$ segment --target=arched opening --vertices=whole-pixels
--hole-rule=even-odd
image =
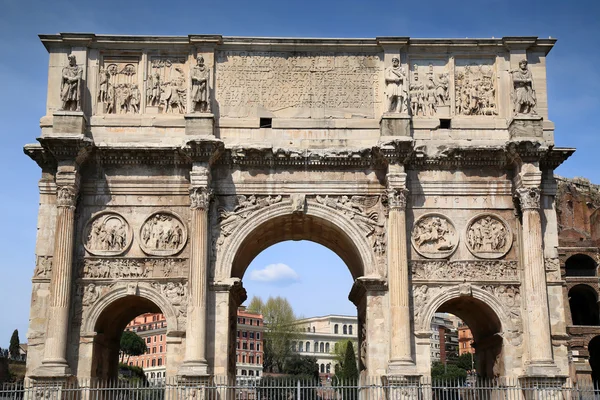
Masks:
[[[584,254],[575,254],[567,259],[565,263],[565,271],[567,277],[591,277],[596,276],[596,271],[597,265],[593,258]]]
[[[468,328],[471,339],[468,344],[474,349],[474,357],[471,362],[477,376],[484,378],[491,378],[503,376],[505,372],[502,355],[503,343],[502,334],[502,325],[498,317],[491,307],[480,300],[470,296],[462,296],[447,301],[438,308],[432,320],[432,331],[435,324],[436,332],[432,332],[432,336],[438,335],[444,347],[440,349],[440,353],[445,353],[444,357],[448,358],[451,352],[457,352],[460,357],[459,327],[463,324]],[[441,316],[448,319],[448,323],[433,324],[437,316],[441,315],[437,313],[448,313]],[[463,368],[468,370],[468,365]]]
[[[124,360],[129,365],[149,368],[156,367],[159,359],[162,367],[167,364],[166,356],[157,357],[157,347],[166,343],[166,328],[151,319],[153,317],[162,318],[162,310],[153,302],[146,298],[134,295],[128,295],[117,299],[104,308],[99,315],[94,326],[95,335],[91,367],[91,377],[103,380],[116,379],[119,375],[120,349],[121,336],[126,329],[133,331],[145,341],[148,351],[145,356],[134,360]]]
[[[337,223],[336,218],[331,221],[310,214],[286,214],[263,222],[250,231],[240,240],[231,263],[231,277],[243,279],[243,285],[250,300],[256,295],[266,301],[268,297],[280,296],[288,298],[296,313],[303,316],[299,321],[299,333],[304,346],[289,346],[295,353],[311,353],[316,357],[320,373],[325,374],[325,365],[333,363],[333,356],[330,352],[330,344],[317,339],[323,335],[331,335],[333,325],[336,332],[341,330],[339,322],[344,322],[344,318],[354,318],[358,326],[357,308],[347,300],[355,279],[364,275],[364,252]],[[310,246],[296,258],[315,257],[322,257],[315,254],[324,251],[330,254],[311,262],[317,269],[303,275],[301,280],[308,285],[297,301],[293,301],[294,276],[303,274],[308,265],[293,264],[296,260],[289,249],[295,246]],[[326,299],[333,281],[344,288],[339,292],[333,291],[338,301],[345,302],[351,311],[341,311],[323,310],[323,304],[329,307],[332,302]],[[277,271],[288,277],[278,286],[285,287],[285,293],[278,293],[274,287],[265,288]],[[264,372],[282,373],[281,368],[272,369],[271,359],[264,354]],[[318,303],[322,308],[318,311],[308,312],[301,309],[306,303]],[[336,271],[337,276],[331,276],[330,272],[334,267],[327,257],[336,257],[335,268],[341,264],[341,270]],[[283,246],[278,258],[268,259],[270,252],[276,252],[279,246]],[[260,285],[264,288],[261,292],[255,289]],[[344,333],[348,335],[347,327],[344,325]],[[371,251],[369,247],[368,253],[370,258]],[[307,292],[315,295],[307,296]],[[269,348],[265,342],[265,350]],[[265,261],[258,261],[264,257]]]
[[[599,318],[598,299],[596,291],[588,285],[580,284],[571,288],[568,293],[569,303],[573,325],[580,325],[597,326],[600,322]]]
[[[596,389],[600,389],[600,336],[596,336],[589,342],[588,346],[589,358],[589,363],[592,370],[592,380]]]

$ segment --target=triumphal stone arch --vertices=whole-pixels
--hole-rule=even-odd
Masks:
[[[360,368],[363,375],[396,379],[430,375],[431,318],[436,311],[455,313],[471,327],[476,341],[478,374],[487,377],[560,377],[568,374],[564,304],[558,264],[554,169],[574,151],[554,147],[553,124],[548,120],[546,57],[555,40],[521,36],[498,39],[413,39],[399,36],[370,39],[274,39],[191,35],[186,37],[104,36],[89,34],[41,35],[50,56],[46,115],[42,117],[40,142],[25,146],[25,152],[42,168],[38,230],[29,333],[27,376],[34,381],[74,377],[107,379],[116,376],[119,336],[128,321],[142,312],[163,312],[167,321],[167,376],[185,378],[234,375],[236,310],[246,297],[242,282],[249,263],[262,250],[282,240],[311,240],[330,248],[344,260],[355,282],[348,298],[356,304],[359,320]]]

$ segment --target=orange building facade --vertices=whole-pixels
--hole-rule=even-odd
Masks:
[[[125,330],[132,331],[136,333],[145,341],[148,348],[148,352],[140,356],[133,356],[128,359],[125,357],[125,362],[129,365],[143,368],[146,376],[149,380],[162,379],[166,378],[166,337],[167,325],[165,317],[161,314],[146,313],[137,317],[126,326]]]
[[[237,315],[238,319],[237,327],[236,350],[236,376],[241,377],[254,378],[262,376],[263,370],[263,361],[264,351],[263,342],[264,326],[262,314],[247,311],[243,306],[238,309]]]
[[[475,354],[475,349],[472,342],[474,342],[472,333],[468,326],[464,324],[459,324],[458,331],[459,355],[467,354],[468,353]]]

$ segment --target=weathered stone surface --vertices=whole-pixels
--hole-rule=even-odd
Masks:
[[[574,150],[554,147],[552,122],[548,121],[545,64],[553,39],[521,38],[449,40],[395,38],[359,39],[269,39],[193,35],[188,37],[128,37],[63,34],[40,36],[50,54],[48,98],[39,144],[26,146],[25,152],[43,168],[29,336],[28,377],[49,378],[75,374],[82,378],[113,378],[116,372],[119,328],[141,312],[162,312],[167,317],[167,375],[191,378],[234,373],[236,307],[247,297],[241,281],[250,261],[265,248],[284,240],[311,240],[329,247],[345,261],[355,281],[350,297],[358,308],[361,375],[386,376],[390,382],[430,373],[430,318],[436,311],[453,312],[472,326],[480,354],[478,369],[483,376],[567,375],[565,300],[560,284],[557,217],[552,204],[555,188],[552,173]],[[61,86],[69,52],[76,54],[78,65],[68,67],[87,79],[74,80],[88,96],[77,102],[70,91],[67,105],[83,111],[56,112],[65,101]],[[573,230],[593,242],[595,221],[588,230]],[[558,216],[560,226],[569,224],[566,211]],[[524,72],[520,59],[530,60]],[[571,214],[587,215],[581,207]]]

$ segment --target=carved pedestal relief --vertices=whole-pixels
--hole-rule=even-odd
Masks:
[[[456,115],[465,115],[469,116],[478,115],[498,115],[498,110],[495,67],[493,59],[487,60],[468,60],[456,59],[455,64],[455,111]]]
[[[411,62],[410,87],[410,107],[412,115],[416,117],[450,117],[450,97],[449,76],[446,60],[414,60]]]
[[[179,253],[185,245],[187,240],[187,230],[181,219],[173,213],[167,212],[156,212],[149,216],[143,224],[140,230],[140,245],[143,251],[148,254],[158,256],[169,256]]]
[[[148,73],[148,78],[146,90],[147,112],[152,113],[157,113],[155,112],[182,114],[186,113],[187,105],[187,83],[188,69],[185,57],[157,57],[150,57]]]
[[[456,229],[451,221],[446,217],[440,214],[430,213],[422,216],[416,221],[413,227],[411,238],[412,244],[416,251],[422,256],[428,258],[445,258],[451,255],[456,250],[459,239]]]
[[[124,253],[129,247],[132,241],[132,231],[126,220],[121,216],[115,213],[109,212],[103,212],[92,218],[87,224],[84,231],[83,244],[88,253],[95,255],[119,255]]]
[[[141,105],[141,92],[142,85],[139,78],[139,57],[115,57],[105,56],[99,71],[97,98],[97,113],[102,114],[139,114]]]
[[[37,256],[36,264],[36,268],[34,272],[34,278],[42,279],[51,277],[52,269],[52,256]]]
[[[477,216],[470,221],[467,226],[465,239],[467,247],[472,254],[480,258],[499,258],[503,256],[510,250],[512,243],[512,233],[507,223],[498,216],[486,214]]]

